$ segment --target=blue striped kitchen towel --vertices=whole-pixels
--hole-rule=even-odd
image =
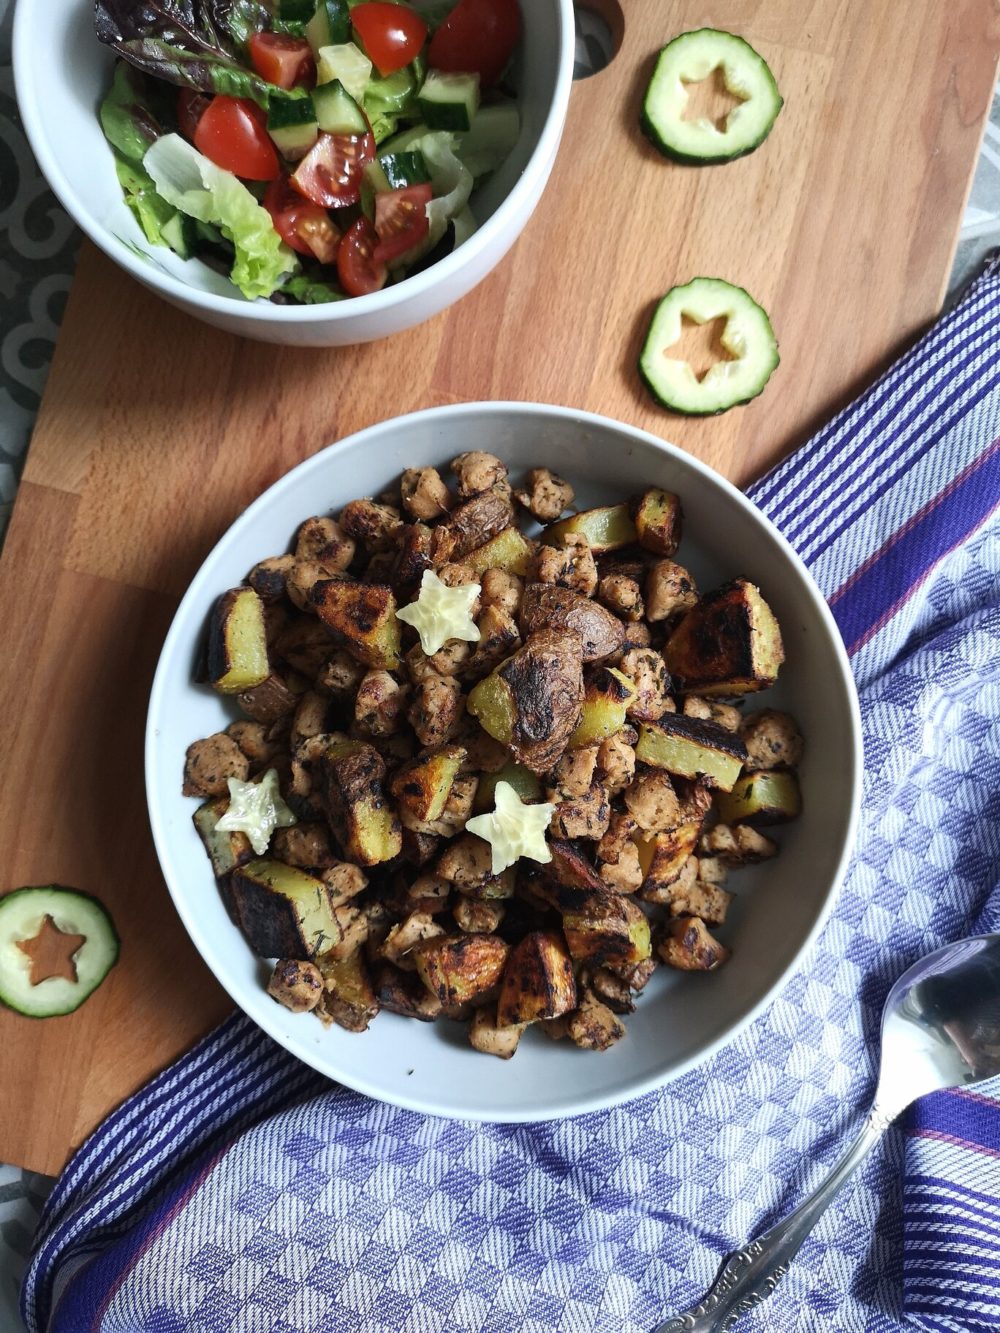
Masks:
[[[643,1333],[705,1291],[723,1253],[759,1230],[828,1167],[872,1095],[871,1044],[888,985],[915,958],[957,937],[1000,929],[1000,262],[993,264],[959,305],[852,407],[753,489],[753,496],[803,555],[831,603],[854,662],[862,703],[867,761],[863,829],[844,889],[810,959],[751,1028],[703,1066],[662,1090],[612,1110],[535,1126],[479,1125],[421,1117],[330,1086],[237,1015],[113,1114],[74,1157],[47,1202],[22,1296],[30,1333],[556,1333]],[[893,1129],[812,1236],[777,1292],[755,1317],[758,1327],[782,1333],[879,1333],[912,1321],[924,1329],[1000,1329],[1000,1105],[987,1092],[926,1098],[903,1133]]]

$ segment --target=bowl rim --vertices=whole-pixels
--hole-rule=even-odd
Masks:
[[[140,282],[170,299],[218,315],[237,316],[263,324],[335,324],[353,317],[376,316],[426,294],[475,263],[476,259],[509,229],[510,218],[528,204],[537,192],[540,177],[543,186],[558,147],[568,110],[574,64],[574,0],[556,0],[560,31],[559,56],[551,107],[534,150],[513,187],[485,223],[449,255],[423,271],[375,293],[320,305],[284,305],[203,291],[138,258],[126,244],[111,234],[81,203],[49,147],[34,83],[30,78],[31,16],[42,0],[20,0],[14,9],[12,56],[16,102],[29,143],[49,187],[85,235],[112,260]]]
[[[236,533],[252,526],[267,509],[276,490],[291,484],[291,478],[322,472],[333,454],[345,445],[374,444],[381,433],[428,420],[437,423],[470,413],[565,419],[610,428],[676,459],[722,490],[755,521],[765,526],[784,554],[826,632],[831,663],[847,705],[851,761],[848,815],[841,848],[823,901],[799,948],[753,1006],[723,1026],[698,1052],[680,1060],[667,1071],[626,1079],[609,1091],[574,1097],[555,1095],[542,1114],[529,1108],[472,1114],[454,1110],[423,1095],[387,1097],[384,1090],[364,1074],[333,1074],[320,1046],[297,1049],[289,1052],[328,1078],[372,1098],[424,1114],[482,1122],[533,1123],[610,1108],[666,1086],[703,1063],[745,1030],[776,998],[809,953],[830,916],[853,852],[860,815],[863,775],[862,725],[856,686],[841,636],[829,607],[807,567],[770,519],[727,479],[693,455],[641,428],[598,414],[558,405],[534,402],[494,401],[453,403],[385,419],[331,443],[284,473],[255,499],[224,532],[203,561],[178,606],[161,650],[151,690],[144,740],[144,771],[149,819],[160,868],[179,916],[208,969],[238,1007],[244,1009],[239,997],[210,962],[211,944],[170,874],[169,840],[161,812],[153,800],[158,787],[155,756],[164,695],[168,683],[167,663],[175,654],[178,642],[189,635],[189,607],[201,591],[218,552]],[[273,1022],[242,1011],[284,1049],[289,1049],[276,1014]]]

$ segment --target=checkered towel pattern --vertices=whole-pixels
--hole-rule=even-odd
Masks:
[[[723,1254],[767,1225],[826,1171],[869,1102],[881,1004],[893,979],[917,957],[961,935],[1000,929],[1000,460],[1000,264],[992,265],[961,304],[854,406],[754,489],[754,498],[806,558],[832,606],[852,656],[861,694],[867,758],[862,834],[843,891],[816,949],[769,1009],[721,1054],[666,1088],[613,1110],[531,1127],[453,1123],[399,1110],[323,1082],[238,1015],[117,1111],[75,1156],[49,1199],[22,1297],[30,1333],[330,1333],[645,1333],[707,1288]],[[1000,1106],[986,1090],[979,1096],[944,1094],[919,1105],[905,1134],[894,1128],[833,1206],[756,1322],[779,1333],[882,1333],[912,1319],[925,1329],[1000,1328]]]

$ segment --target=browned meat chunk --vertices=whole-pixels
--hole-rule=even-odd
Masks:
[[[589,974],[587,984],[597,998],[607,1005],[614,1013],[625,1014],[635,1011],[635,1004],[628,983],[607,968],[602,967]]]
[[[474,450],[460,454],[450,464],[451,471],[456,477],[460,495],[465,499],[482,493],[497,485],[507,483],[507,469],[504,463],[494,455],[482,451]]]
[[[524,591],[524,581],[517,575],[497,567],[485,570],[481,580],[481,604],[484,609],[493,606],[505,612],[510,617],[516,617],[519,611]]]
[[[314,679],[335,650],[328,633],[323,625],[313,616],[295,616],[276,639],[275,653],[297,671],[310,679]]]
[[[386,736],[394,734],[398,730],[409,694],[408,689],[401,686],[389,672],[382,670],[371,670],[366,673],[358,686],[354,707],[354,715],[360,731],[371,736]]]
[[[464,834],[448,845],[439,857],[435,870],[436,875],[462,889],[482,887],[492,876],[492,851],[488,842],[471,834]]]
[[[277,829],[272,837],[271,850],[275,858],[290,865],[309,870],[328,869],[336,866],[338,861],[333,851],[327,827],[320,822],[305,822],[286,828]]]
[[[625,654],[619,668],[632,682],[637,692],[636,697],[626,708],[627,716],[644,721],[657,721],[666,711],[674,711],[674,706],[669,697],[670,680],[662,655],[651,648],[636,648]]]
[[[265,604],[278,602],[285,594],[287,576],[296,560],[291,554],[264,559],[251,569],[246,580]]]
[[[801,760],[803,749],[803,741],[794,721],[788,714],[772,710],[764,710],[746,717],[741,728],[741,735],[748,752],[748,767],[755,770],[782,767],[795,767]]]
[[[683,877],[670,886],[666,886],[658,893],[657,902],[666,907],[671,916],[687,916],[696,917],[710,925],[722,925],[725,920],[734,895],[717,886],[697,879],[692,883],[687,882],[687,878]]]
[[[235,740],[223,731],[192,743],[187,750],[184,771],[183,794],[190,796],[215,796],[228,794],[228,784],[227,779],[231,777],[245,781],[249,774],[249,761]]]
[[[476,1009],[469,1027],[469,1041],[473,1048],[482,1053],[490,1054],[505,1060],[512,1058],[516,1051],[524,1028],[524,1024],[510,1024],[502,1027],[498,1024],[495,1011],[492,1006]]]
[[[294,1013],[308,1012],[316,1008],[323,994],[323,981],[319,970],[312,962],[283,959],[276,962],[267,987],[268,993],[279,1003]]]
[[[693,578],[687,570],[669,559],[661,559],[652,564],[647,572],[645,588],[646,617],[650,622],[662,621],[693,607],[698,602],[698,593]]]
[[[248,716],[254,720],[268,725],[295,712],[304,682],[291,681],[292,672],[288,677],[273,671],[270,676],[260,684],[238,695],[239,705]]]
[[[599,746],[596,771],[598,779],[611,793],[626,787],[632,782],[636,767],[635,751],[625,732],[617,732],[603,741]]]
[[[591,993],[585,990],[579,1008],[568,1017],[567,1032],[574,1044],[586,1050],[606,1051],[626,1034],[624,1025],[608,1006]]]
[[[489,934],[495,932],[503,921],[506,909],[502,902],[496,901],[474,899],[458,894],[453,910],[454,919],[463,932]]]
[[[297,561],[315,561],[331,574],[346,570],[354,558],[357,544],[336,520],[328,517],[314,517],[306,520],[299,528],[296,540],[295,557]]]
[[[407,718],[422,745],[429,748],[436,748],[451,739],[463,715],[464,699],[459,682],[453,678],[433,675],[424,679],[415,687]]]
[[[611,574],[600,578],[597,591],[598,599],[618,616],[629,621],[640,621],[644,613],[644,605],[640,585],[636,580],[623,574]]]
[[[591,597],[597,588],[598,577],[593,555],[585,538],[576,532],[565,535],[562,546],[540,546],[533,560],[529,575],[534,581],[565,588],[587,597]]]
[[[402,519],[398,510],[393,506],[365,498],[349,502],[340,513],[340,526],[349,536],[362,542],[369,552],[390,550],[396,535],[402,525]]]
[[[641,830],[653,833],[677,827],[679,812],[679,801],[669,775],[663,771],[643,768],[624,792],[624,802]]]
[[[328,697],[315,691],[307,691],[300,699],[294,715],[290,737],[290,743],[293,749],[302,740],[322,734],[328,730],[326,725],[330,702]]]
[[[360,867],[348,862],[337,862],[322,872],[321,877],[331,890],[331,901],[335,907],[343,904],[360,895],[368,887],[368,879]]]
[[[365,667],[357,661],[345,649],[334,649],[320,669],[315,682],[317,690],[336,696],[353,694],[365,674]]]
[[[426,659],[432,670],[441,676],[453,676],[465,665],[473,651],[473,646],[470,642],[457,639],[450,639],[435,653]]]
[[[552,782],[561,799],[577,796],[582,796],[589,792],[594,781],[594,772],[597,759],[598,748],[596,744],[565,751],[552,771]]]
[[[242,719],[230,724],[225,731],[237,744],[249,761],[251,772],[258,772],[270,765],[280,748],[277,740],[271,737],[269,728],[260,722]]]
[[[526,487],[515,491],[515,498],[542,524],[556,521],[575,498],[573,488],[567,481],[545,468],[535,468],[528,471]]]
[[[464,665],[462,674],[477,678],[489,673],[493,668],[517,650],[521,642],[521,637],[516,623],[504,609],[496,606],[487,606],[478,617],[477,626],[480,632],[480,639],[475,645],[475,650]]]
[[[596,782],[585,795],[558,801],[549,826],[552,833],[556,838],[569,840],[576,839],[596,840],[602,837],[607,830],[611,814],[607,791]],[[552,800],[559,796],[559,792],[549,791],[546,798]]]
[[[402,601],[411,600],[417,593],[424,572],[433,567],[432,554],[433,538],[431,529],[424,524],[408,524],[401,527],[396,538],[397,553],[391,568],[391,581]]]
[[[597,847],[598,872],[603,884],[623,894],[633,894],[642,884],[643,877],[638,850],[633,838],[638,826],[631,814],[613,813],[608,828]]]
[[[413,912],[403,921],[392,926],[377,952],[377,956],[406,971],[415,970],[415,963],[409,956],[414,946],[422,940],[444,935],[445,931],[433,918],[429,913]]]
[[[431,467],[405,469],[401,481],[402,505],[412,517],[420,521],[429,522],[441,517],[448,512],[453,501],[450,491],[437,470]]]
[[[658,947],[658,953],[662,961],[675,968],[692,971],[698,970],[707,971],[713,970],[725,963],[731,955],[731,951],[714,939],[703,922],[696,917],[681,917],[669,923]]]
[[[748,825],[739,824],[731,826],[719,823],[701,837],[700,848],[705,854],[731,866],[739,866],[756,863],[776,855],[778,848],[772,840]]]
[[[687,695],[683,702],[683,715],[701,720],[712,721],[730,731],[736,732],[740,730],[742,719],[741,711],[734,706],[704,699],[696,695]]]

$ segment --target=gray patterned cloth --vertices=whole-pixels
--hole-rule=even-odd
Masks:
[[[80,235],[46,187],[25,140],[15,104],[11,63],[12,0],[0,0],[0,541],[6,527],[75,266]],[[0,1164],[0,1331],[14,1333],[22,1327],[17,1310],[17,1292],[35,1222],[52,1183],[45,1176]],[[951,285],[953,294],[963,286],[988,251],[1000,244],[1000,95],[998,91],[963,225]],[[580,34],[579,63],[594,65],[602,34],[589,29]]]

